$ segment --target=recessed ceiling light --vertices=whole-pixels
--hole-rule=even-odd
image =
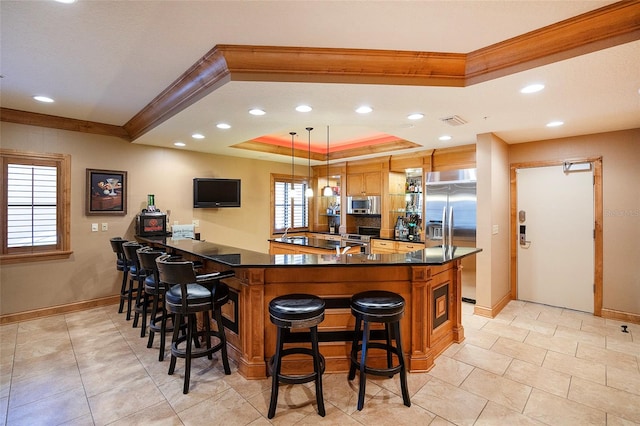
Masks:
[[[452,139],[452,137],[448,135],[443,135],[438,138],[441,141],[448,141]]]
[[[374,110],[371,107],[367,106],[359,106],[355,111],[360,114],[365,114],[370,113]]]
[[[410,120],[418,120],[423,118],[424,116],[424,114],[420,113],[414,113],[409,115],[406,117]]]
[[[261,116],[266,114],[267,113],[263,110],[258,108],[256,108],[249,110],[249,112],[252,115],[257,116]]]
[[[71,4],[76,2],[78,0],[54,0],[57,2],[67,4]]]
[[[308,105],[300,105],[295,108],[297,112],[308,112],[312,111],[312,107]]]
[[[226,123],[220,123],[216,125],[217,128],[222,129],[230,129],[231,127],[232,126]]]
[[[563,125],[565,123],[562,121],[552,121],[548,123],[547,122],[546,127],[558,127]]]
[[[544,89],[544,84],[537,83],[535,84],[531,84],[527,86],[526,86],[520,90],[521,93],[526,94],[535,93],[540,91]]]
[[[183,147],[187,145],[186,144],[182,142],[175,142],[174,145],[179,147]]]
[[[33,96],[33,100],[34,99],[37,101],[45,103],[52,103],[55,101],[51,98],[46,96],[36,95],[38,96]]]
[[[195,139],[204,139],[205,137],[205,136],[199,133],[194,133],[193,135],[192,133],[192,138]]]

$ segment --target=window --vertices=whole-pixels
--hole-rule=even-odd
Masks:
[[[0,157],[2,168],[2,191],[1,195],[2,217],[2,243],[0,258],[3,263],[43,260],[68,257],[71,253],[70,246],[70,203],[68,194],[70,194],[70,156],[61,154],[49,154],[31,153],[8,150],[0,150]]]
[[[307,187],[307,183],[304,179],[281,175],[272,175],[271,179],[272,185],[272,198],[271,203],[273,207],[272,234],[288,232],[304,231],[308,230],[308,212],[309,208],[308,199],[304,194]]]

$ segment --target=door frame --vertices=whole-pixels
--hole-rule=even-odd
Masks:
[[[587,157],[568,160],[553,160],[512,163],[510,167],[510,259],[511,300],[517,299],[517,271],[518,251],[517,190],[517,169],[534,168],[563,165],[567,161],[577,163],[589,162],[593,164],[593,171],[594,181],[593,185],[594,195],[594,316],[602,316],[603,294],[603,231],[602,227],[603,219],[602,169],[602,157]]]

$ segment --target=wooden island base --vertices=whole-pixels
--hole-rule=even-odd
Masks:
[[[349,368],[351,345],[355,320],[350,311],[350,299],[353,294],[369,290],[385,290],[398,293],[405,298],[405,314],[401,321],[402,344],[409,371],[429,371],[434,366],[434,358],[452,344],[464,341],[464,330],[461,323],[461,259],[478,253],[482,249],[461,247],[434,247],[403,254],[376,254],[333,255],[317,254],[270,255],[196,240],[173,240],[162,237],[138,238],[146,244],[159,247],[168,252],[205,263],[203,272],[234,270],[236,276],[223,280],[230,288],[230,302],[223,307],[223,321],[225,326],[230,357],[237,363],[240,374],[249,379],[264,379],[267,374],[266,362],[275,352],[276,328],[269,319],[268,304],[274,298],[285,294],[308,293],[322,297],[326,303],[325,318],[319,326],[320,350],[325,359],[325,372],[346,372]],[[303,373],[311,370],[310,357],[285,357],[282,370],[287,373]],[[375,349],[369,352],[367,364],[382,367],[387,359],[382,351]],[[309,340],[307,328],[291,334],[304,346]],[[372,340],[383,339],[381,325],[377,328],[372,327]]]
[[[236,268],[236,278],[224,281],[238,293],[238,332],[227,331],[231,357],[238,363],[240,374],[249,379],[266,378],[266,360],[275,353],[276,328],[269,320],[268,303],[276,296],[301,292],[315,294],[325,299],[327,306],[324,320],[319,326],[321,344],[320,349],[326,361],[326,372],[348,372],[350,347],[353,334],[354,320],[349,307],[349,296],[362,291],[377,289],[397,292],[405,298],[406,304],[405,315],[401,322],[402,338],[409,371],[427,371],[432,368],[436,356],[454,342],[460,342],[465,338],[461,322],[460,259],[444,265],[424,266],[382,266],[346,267],[336,266],[324,267],[248,268]],[[290,373],[309,371],[312,363],[307,357],[284,361],[283,370]],[[382,366],[387,361],[382,351],[372,350],[369,358],[371,364]],[[301,339],[307,339],[307,330],[302,330]],[[228,309],[226,314],[229,318],[232,310]]]

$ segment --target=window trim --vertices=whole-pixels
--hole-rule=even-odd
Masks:
[[[275,230],[275,183],[280,182],[291,183],[292,181],[296,184],[301,184],[310,185],[307,177],[294,176],[282,174],[276,174],[272,173],[270,181],[270,225],[271,235],[273,236],[284,235],[284,230]],[[311,214],[312,205],[311,200],[307,200],[307,227],[291,228],[286,232],[292,232],[296,233],[303,232],[307,232],[310,230]]]
[[[73,252],[71,248],[70,227],[71,205],[70,201],[71,187],[71,156],[67,154],[27,152],[7,149],[0,149],[0,163],[2,167],[2,187],[0,193],[0,199],[3,220],[0,225],[1,229],[0,264],[29,262],[69,258]],[[7,191],[8,163],[15,164],[55,166],[57,170],[57,232],[59,236],[55,249],[33,247],[26,249],[7,249]]]

